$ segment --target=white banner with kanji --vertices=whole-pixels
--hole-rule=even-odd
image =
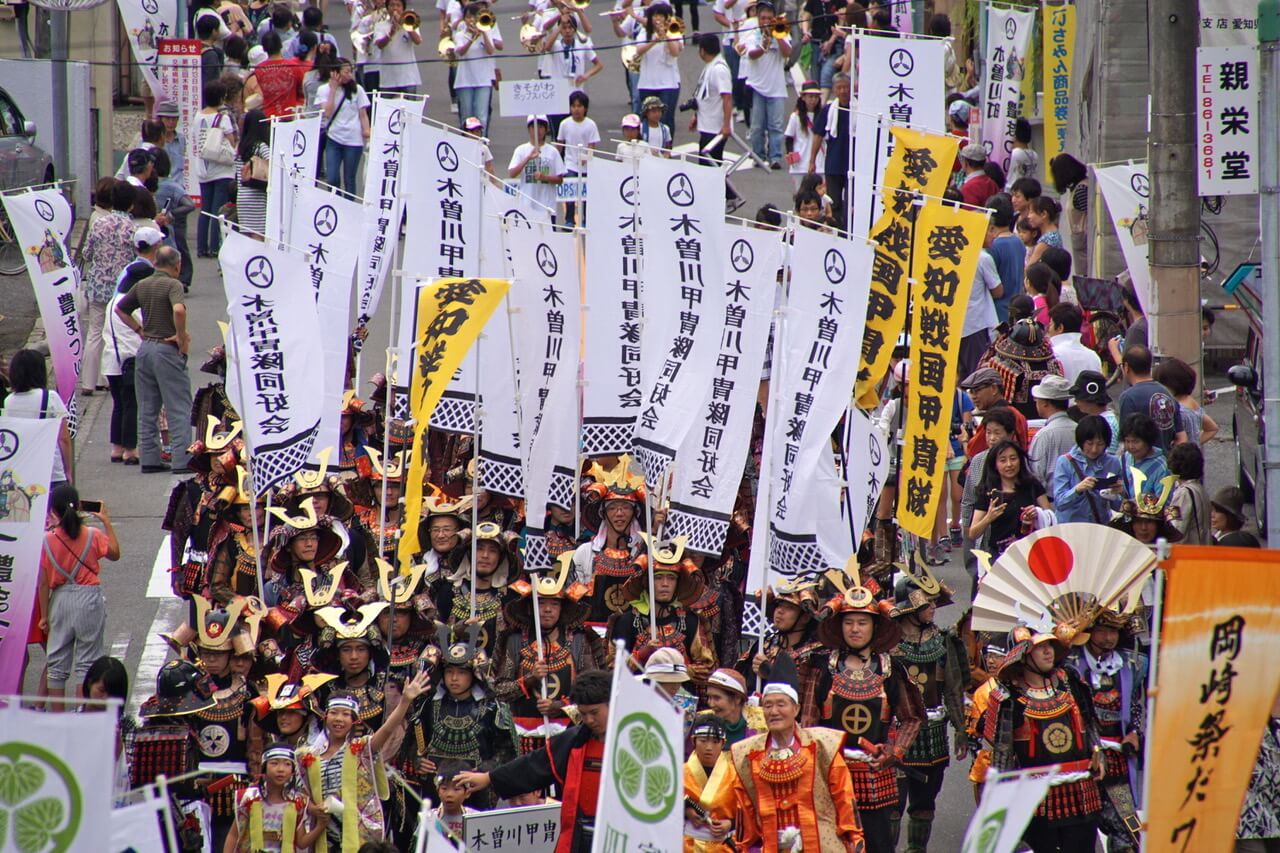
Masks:
[[[1007,172],[1012,153],[1015,120],[1023,114],[1022,94],[1023,82],[1029,70],[1029,54],[1036,16],[1036,10],[1020,10],[990,6],[987,12],[986,58],[981,103],[982,116],[981,139],[990,159]]]
[[[1221,47],[1200,47],[1196,53],[1197,120],[1199,155],[1197,164],[1198,190],[1200,196],[1251,195],[1258,193],[1259,145],[1259,93],[1261,89],[1258,45],[1253,44]]]

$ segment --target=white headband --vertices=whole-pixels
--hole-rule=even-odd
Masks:
[[[764,688],[762,692],[762,697],[774,694],[785,695],[798,705],[799,699],[797,691],[789,685],[782,683],[769,683]]]
[[[294,752],[290,747],[278,746],[265,750],[262,756],[262,763],[265,765],[269,760],[276,759],[285,759],[294,762],[295,758]]]
[[[330,698],[326,706],[326,710],[332,710],[338,708],[344,709],[349,711],[354,715],[358,715],[359,709],[359,704],[353,696],[339,695]]]

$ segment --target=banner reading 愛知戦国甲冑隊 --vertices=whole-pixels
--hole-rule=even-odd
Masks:
[[[117,4],[133,55],[152,94],[158,98],[163,92],[157,74],[159,40],[180,37],[179,22],[179,6],[175,3],[164,3],[159,0],[117,0]]]
[[[340,448],[340,420],[348,357],[352,282],[359,249],[359,243],[348,236],[361,226],[363,211],[358,202],[312,179],[300,179],[295,182],[293,201],[290,208],[288,245],[307,250],[309,278],[315,298],[323,361],[323,385],[313,390],[321,390],[324,398],[320,430],[308,463],[318,464],[321,453],[327,448]]]
[[[403,162],[403,130],[408,121],[418,121],[425,110],[425,99],[398,93],[378,92],[374,98],[368,156],[365,165],[365,180],[362,198],[365,213],[357,273],[358,300],[356,308],[358,323],[365,324],[376,313],[383,286],[399,242],[403,205],[401,197],[401,170]]]
[[[79,272],[71,260],[66,243],[72,224],[72,213],[69,203],[58,186],[30,191],[16,191],[0,196],[12,227],[14,239],[23,252],[28,273],[33,285],[52,361],[57,392],[71,414],[70,428],[75,434],[76,401],[75,397],[81,366],[83,333],[76,303],[80,279]]]
[[[295,187],[313,182],[317,173],[322,113],[316,112],[279,116],[271,120],[271,134],[270,138],[271,156],[269,162],[271,174],[267,189],[266,237],[270,240],[283,240],[293,230],[292,217],[297,196]],[[293,243],[297,248],[302,248],[302,244]]]
[[[4,782],[0,824],[8,830],[0,841],[0,851],[64,851],[68,853],[102,853],[110,850],[111,810],[116,773],[115,748],[118,738],[116,727],[118,705],[99,709],[106,713],[54,714],[22,708],[16,701],[0,709],[0,754],[3,758]]]
[[[988,774],[978,808],[971,819],[965,834],[961,853],[1012,853],[1018,848],[1027,825],[1047,793],[1054,779],[1052,772],[1037,772],[1018,771],[1003,774],[993,770]]]
[[[226,236],[219,253],[230,323],[228,333],[228,393],[242,420],[250,453],[250,472],[255,493],[260,494],[291,476],[309,462],[316,445],[326,403],[325,395],[316,391],[324,386],[326,374],[314,288],[310,284],[307,257],[232,231]]]
[[[959,142],[955,136],[933,134],[894,126],[890,131],[897,142],[885,170],[883,195],[884,211],[870,232],[876,245],[871,267],[871,284],[855,392],[856,403],[864,409],[874,408],[879,402],[876,386],[887,371],[897,337],[904,329],[907,301],[907,282],[912,254],[911,210],[918,196],[941,197],[951,173]]]
[[[1028,70],[1029,51],[1036,17],[1036,10],[1019,10],[990,6],[987,11],[988,16],[985,70],[981,100],[982,118],[981,137],[989,159],[1007,172],[1011,157],[1015,120],[1023,114],[1021,89]]]
[[[914,286],[903,452],[901,462],[902,493],[897,503],[897,518],[903,530],[924,537],[931,537],[939,502],[944,490],[945,466],[951,430],[960,342],[969,296],[987,229],[988,214],[930,200],[919,212],[916,223],[916,245],[912,267]]]
[[[1256,43],[1221,47],[1201,47],[1197,49],[1197,142],[1200,154],[1197,165],[1198,194],[1202,196],[1243,195],[1256,194],[1258,189],[1260,117],[1259,110],[1259,47]]]
[[[1280,552],[1241,548],[1175,546],[1162,567],[1166,573],[1160,641],[1153,721],[1146,736],[1156,748],[1148,752],[1145,850],[1161,853],[1233,849],[1241,808],[1262,739],[1275,737],[1268,725],[1280,683],[1280,670],[1273,664],[1280,649]]]
[[[748,451],[775,299],[778,293],[777,273],[782,261],[782,233],[726,223],[721,249],[725,273],[723,317],[713,319],[719,332],[712,386],[705,392],[693,426],[677,452],[670,494],[670,509],[664,530],[667,536],[687,536],[689,549],[706,554],[720,554],[724,549]]]
[[[1110,216],[1136,294],[1145,313],[1153,310],[1153,297],[1148,258],[1148,239],[1150,208],[1150,185],[1147,162],[1132,162],[1103,167],[1091,166]]]
[[[606,735],[591,853],[641,853],[648,850],[673,851],[681,850],[684,822],[683,753],[683,716],[656,687],[632,676],[626,664],[626,651],[619,645],[615,653],[609,720]]]
[[[519,363],[529,367],[522,372],[519,390],[521,448],[526,474],[524,497],[528,508],[525,567],[533,572],[551,569],[553,562],[545,542],[544,511],[548,503],[572,511],[578,480],[578,410],[577,389],[581,312],[577,247],[572,235],[555,231],[550,225],[521,221],[506,228],[506,240],[510,249],[512,268],[522,270],[522,286],[513,288],[508,296],[513,314],[521,319],[513,325],[513,343]]]
[[[451,377],[510,288],[510,279],[470,279],[444,278],[418,288],[415,336],[416,355],[407,369],[412,370],[409,402],[414,432],[410,466],[405,488],[405,510],[407,518],[419,518],[421,511],[426,470],[425,442],[431,415],[445,390]],[[418,524],[405,525],[398,549],[398,559],[406,571],[414,556],[420,551]]]
[[[1042,111],[1044,123],[1044,154],[1043,158],[1044,180],[1051,183],[1049,163],[1065,149],[1072,83],[1076,18],[1075,4],[1069,0],[1064,3],[1046,4],[1044,8],[1042,66]]]
[[[0,694],[21,693],[28,633],[36,599],[48,496],[61,419],[37,419],[0,416]]]

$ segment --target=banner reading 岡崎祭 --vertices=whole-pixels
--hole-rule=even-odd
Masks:
[[[49,713],[20,707],[15,701],[0,709],[0,754],[5,778],[1,825],[7,829],[0,841],[0,852],[25,853],[29,851],[64,851],[68,853],[102,853],[111,849],[113,783],[116,777],[115,745],[119,740],[116,727],[118,705],[101,708],[104,713]]]
[[[49,349],[58,394],[71,414],[70,428],[75,434],[76,401],[75,396],[81,367],[83,335],[76,303],[80,280],[78,269],[72,262],[66,244],[72,225],[72,208],[58,186],[31,191],[16,191],[0,196],[12,227],[15,240],[22,247],[28,273],[33,285]]]
[[[895,341],[904,329],[907,301],[907,283],[913,248],[912,208],[919,195],[940,198],[948,181],[959,144],[958,137],[926,133],[906,128],[894,127],[890,131],[897,140],[885,171],[883,197],[885,208],[871,232],[876,244],[871,266],[871,288],[866,310],[865,332],[861,337],[861,351],[855,396],[858,405],[866,410],[879,404],[877,385],[887,372]]]
[[[1042,28],[1042,112],[1044,123],[1044,144],[1043,161],[1045,182],[1052,182],[1048,164],[1065,149],[1071,90],[1071,81],[1074,57],[1076,14],[1074,1],[1055,3],[1045,2]]]
[[[723,316],[716,323],[719,333],[712,383],[704,395],[694,423],[677,452],[670,494],[670,508],[664,530],[666,536],[687,536],[689,549],[714,556],[723,552],[747,456],[775,300],[778,294],[777,273],[782,261],[781,233],[733,224],[725,224],[723,245],[725,278]]]
[[[309,278],[315,298],[323,361],[323,406],[320,431],[308,463],[318,463],[320,454],[326,448],[340,448],[340,419],[347,367],[352,283],[360,244],[346,236],[358,231],[363,217],[362,206],[356,201],[314,180],[296,181],[294,201],[291,207],[289,245],[307,251]]]
[[[916,243],[912,264],[913,292],[905,424],[901,463],[902,493],[897,503],[897,520],[904,531],[927,538],[933,535],[935,518],[944,492],[945,466],[951,431],[961,335],[970,292],[987,229],[988,214],[931,200],[919,211],[915,225]]]
[[[1023,114],[1022,87],[1028,70],[1029,50],[1037,13],[1033,10],[1020,10],[990,6],[987,11],[985,79],[981,94],[982,125],[981,138],[989,159],[1007,172],[1011,156],[1015,121]]]
[[[235,382],[228,381],[228,394],[242,419],[251,457],[250,472],[256,495],[281,483],[308,463],[317,445],[327,398],[315,390],[324,386],[326,374],[315,291],[310,282],[308,258],[269,242],[264,243],[233,231],[226,236],[219,253],[229,319],[228,373],[235,372]]]
[[[38,419],[0,416],[0,694],[21,693],[27,643],[39,582],[41,554],[52,471],[62,419]]]
[[[1148,257],[1148,240],[1150,209],[1150,185],[1147,162],[1132,162],[1103,167],[1091,166],[1110,216],[1136,294],[1145,313],[1153,310],[1153,298]]]
[[[1153,718],[1146,736],[1154,747],[1148,751],[1145,850],[1161,853],[1233,849],[1242,804],[1262,738],[1273,737],[1268,722],[1280,682],[1280,670],[1273,664],[1280,649],[1280,553],[1268,550],[1214,547],[1175,546],[1163,566],[1166,572],[1161,633]]]
[[[1260,123],[1259,104],[1260,81],[1258,44],[1219,47],[1202,47],[1197,50],[1196,76],[1197,102],[1198,192],[1202,196],[1249,195],[1258,193],[1258,145]]]
[[[179,36],[179,6],[174,3],[163,3],[158,0],[117,0],[117,4],[132,53],[153,95],[159,97],[163,91],[157,73],[159,41]]]

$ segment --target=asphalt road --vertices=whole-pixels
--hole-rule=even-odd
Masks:
[[[104,567],[103,584],[108,603],[107,641],[110,653],[124,660],[133,676],[132,711],[153,689],[155,674],[165,659],[166,646],[157,634],[175,627],[185,617],[185,606],[168,593],[166,538],[159,526],[175,479],[167,474],[147,474],[109,462],[108,428],[111,402],[103,392],[84,400],[84,414],[77,446],[77,481],[83,497],[105,501],[124,545],[122,560]],[[219,341],[216,321],[224,317],[224,298],[216,262],[199,259],[188,305],[192,370],[197,370],[205,352]],[[974,803],[964,766],[952,766],[941,796],[933,839],[935,850],[958,850]],[[626,111],[626,87],[616,51],[603,51],[605,71],[591,82],[592,112],[606,141],[615,138],[618,121]],[[785,174],[752,170],[736,181],[748,200],[744,215],[767,201],[789,210],[790,180]],[[505,166],[514,147],[526,139],[523,119],[495,118],[489,133],[498,167]],[[438,120],[457,122],[449,111],[444,65],[423,65],[424,91],[431,96],[427,113]],[[1222,435],[1208,450],[1209,489],[1217,489],[1234,466],[1229,435]],[[521,55],[499,60],[505,79],[533,78],[535,62]],[[939,571],[962,601],[969,598],[969,578],[957,561]],[[379,353],[388,330],[389,314],[385,301],[371,324],[372,336],[366,353]],[[699,71],[696,53],[687,49],[681,63],[685,96],[691,92]],[[329,6],[330,25],[347,50],[345,10],[333,2]],[[507,20],[515,5],[498,10],[508,45],[518,50],[515,22]],[[604,18],[596,18],[596,45],[603,47],[616,42]],[[1227,434],[1231,423],[1228,400],[1211,409]],[[939,621],[946,625],[958,618],[960,607],[950,606],[939,611]],[[378,369],[373,355],[365,358],[365,376]],[[693,136],[686,130],[677,132],[676,144],[689,142]],[[430,37],[419,53],[425,59],[434,46]],[[210,378],[192,373],[193,388]],[[41,658],[36,654],[33,669],[37,671]],[[704,19],[711,18],[706,6],[702,7]],[[1226,384],[1211,378],[1210,386]]]

